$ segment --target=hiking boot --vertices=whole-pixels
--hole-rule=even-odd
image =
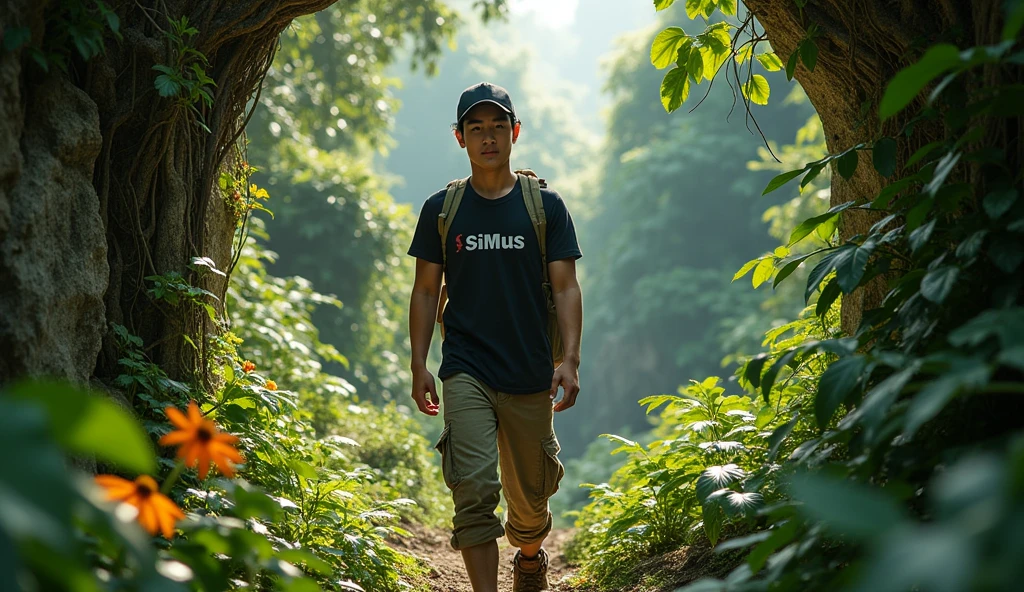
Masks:
[[[541,592],[549,589],[547,574],[549,559],[545,549],[540,549],[538,556],[528,559],[522,556],[521,551],[517,551],[513,560],[513,592]]]

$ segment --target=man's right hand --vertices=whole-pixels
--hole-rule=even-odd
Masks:
[[[413,369],[412,386],[412,397],[421,412],[431,416],[436,416],[439,412],[439,406],[440,400],[437,394],[436,386],[434,376],[424,367]],[[430,396],[428,400],[428,392]]]

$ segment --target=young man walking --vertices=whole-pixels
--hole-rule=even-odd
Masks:
[[[558,193],[539,188],[536,180],[514,173],[510,165],[511,150],[520,133],[520,124],[506,89],[484,82],[463,91],[458,104],[454,136],[469,158],[472,176],[432,195],[423,206],[409,253],[418,259],[410,306],[413,387],[412,396],[421,412],[437,416],[440,402],[434,378],[425,365],[444,279],[448,301],[443,314],[443,359],[438,375],[443,381],[444,427],[438,443],[445,482],[452,492],[455,508],[451,546],[461,551],[474,592],[497,592],[498,540],[503,535],[518,549],[513,562],[513,592],[538,592],[547,589],[548,556],[541,545],[552,527],[548,503],[565,471],[557,458],[559,446],[553,430],[553,413],[573,407],[579,390],[580,341],[582,328],[582,298],[574,263],[581,255],[571,217]],[[552,302],[563,353],[561,363],[555,367],[549,328]],[[502,490],[509,505],[505,527],[494,513]],[[554,402],[559,385],[563,390],[562,398]]]

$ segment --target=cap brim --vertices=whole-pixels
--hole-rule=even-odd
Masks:
[[[472,109],[479,105],[483,103],[491,103],[496,105],[502,109],[505,112],[509,114],[513,114],[513,112],[503,105],[491,99],[482,99],[472,104],[464,110],[460,118],[459,117],[460,122]]]

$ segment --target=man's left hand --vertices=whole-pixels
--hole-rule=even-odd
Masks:
[[[554,411],[557,412],[563,411],[573,406],[580,391],[578,369],[578,364],[568,361],[564,361],[554,372],[549,396],[553,401],[557,395],[558,387],[561,386],[563,391],[563,395],[559,402],[554,405]]]

